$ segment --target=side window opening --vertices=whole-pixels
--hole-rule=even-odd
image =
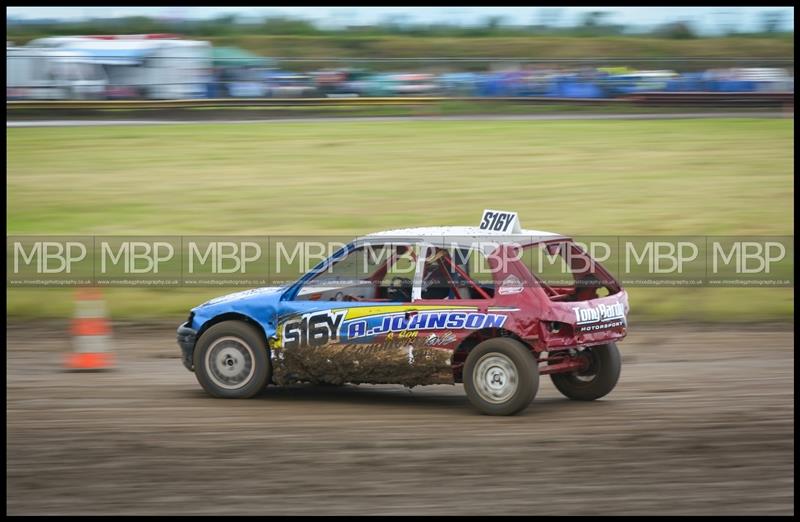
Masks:
[[[481,274],[479,252],[467,249],[456,248],[450,251],[442,248],[432,248],[426,258],[422,280],[422,299],[482,299],[491,298],[494,294],[494,284],[491,278],[491,274],[487,271],[483,278],[476,280],[474,274]]]

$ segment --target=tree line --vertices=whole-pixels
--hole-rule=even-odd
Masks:
[[[230,14],[204,20],[191,20],[135,16],[77,21],[7,19],[7,36],[25,39],[25,36],[122,33],[176,33],[198,37],[219,37],[256,34],[306,36],[375,36],[477,37],[553,36],[582,37],[633,36],[673,39],[692,39],[704,37],[697,30],[691,20],[682,19],[646,28],[638,28],[610,22],[610,12],[598,11],[587,12],[572,26],[560,26],[561,9],[543,9],[536,20],[527,25],[511,25],[506,18],[499,16],[487,16],[482,23],[470,26],[439,23],[426,24],[411,23],[402,14],[388,17],[379,23],[364,25],[345,25],[341,27],[322,27],[308,20],[283,16],[249,19]],[[793,35],[793,27],[788,27],[781,11],[767,11],[761,14],[760,27],[755,31],[743,32],[727,17],[719,16],[718,36],[773,37]]]

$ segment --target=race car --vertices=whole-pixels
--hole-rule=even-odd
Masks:
[[[485,210],[478,226],[411,228],[374,233],[353,240],[293,282],[281,287],[248,290],[213,299],[192,309],[187,321],[177,331],[183,362],[210,395],[223,398],[249,398],[267,386],[300,383],[334,384],[398,384],[409,386],[462,383],[471,404],[484,415],[512,415],[526,408],[537,394],[540,375],[548,374],[556,388],[569,399],[588,401],[610,394],[620,376],[621,358],[616,343],[627,334],[628,296],[614,277],[571,238],[554,233],[522,229],[516,212]]]

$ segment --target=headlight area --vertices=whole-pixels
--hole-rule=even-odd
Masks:
[[[197,332],[191,327],[194,314],[191,312],[186,322],[180,325],[177,329],[177,342],[181,349],[182,361],[185,367],[190,371],[194,371],[193,362],[193,352],[197,336]]]

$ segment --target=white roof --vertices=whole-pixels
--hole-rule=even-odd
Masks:
[[[193,40],[165,39],[140,39],[134,38],[102,39],[87,37],[54,37],[35,40],[28,45],[54,53],[53,49],[60,51],[79,53],[89,63],[112,65],[136,65],[159,52],[180,52],[176,49],[202,49],[202,53],[207,56],[211,46],[207,41]]]
[[[83,41],[86,39],[79,36],[62,36],[60,37],[45,37],[32,40],[27,43],[25,47],[59,47],[65,45]]]
[[[547,240],[567,237],[562,235],[550,232],[534,230],[522,229],[520,233],[512,233],[494,232],[483,230],[476,226],[442,226],[438,227],[422,227],[390,230],[373,233],[357,239],[357,242],[373,243],[377,240],[389,239],[394,240],[421,240],[441,247],[462,246],[470,248],[477,248],[481,242],[502,243],[514,243],[527,244]]]
[[[115,50],[119,49],[154,50],[170,47],[210,47],[210,43],[203,40],[157,39],[123,38],[106,39],[78,36],[76,37],[47,37],[34,40],[28,43],[28,47],[76,47],[89,50]]]

